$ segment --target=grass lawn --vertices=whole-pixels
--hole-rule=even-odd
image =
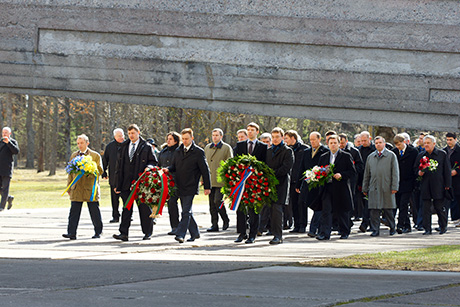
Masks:
[[[21,209],[40,208],[62,208],[69,207],[70,204],[68,195],[61,196],[67,185],[67,175],[64,169],[58,169],[56,176],[48,176],[48,171],[37,174],[36,170],[15,169],[10,186],[10,194],[15,197],[13,208]],[[101,189],[101,198],[100,205],[110,207],[110,187],[107,180],[101,179],[100,183]],[[194,198],[194,204],[207,204],[208,199],[202,192],[198,195]]]
[[[447,271],[460,272],[460,245],[442,245],[433,247],[397,252],[389,252],[349,256],[348,257],[301,263],[302,266],[333,267],[346,268],[365,268],[370,269],[401,270],[424,271]]]

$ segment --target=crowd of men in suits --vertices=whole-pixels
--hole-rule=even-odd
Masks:
[[[279,183],[277,187],[278,201],[264,206],[260,214],[251,209],[246,213],[240,210],[236,212],[236,227],[238,235],[234,242],[254,243],[257,237],[266,234],[273,236],[269,244],[279,244],[283,242],[283,229],[292,233],[304,233],[319,240],[330,240],[332,232],[337,231],[341,239],[348,239],[354,222],[361,221],[359,228],[361,232],[370,231],[373,237],[380,236],[381,222],[388,227],[390,236],[412,232],[410,219],[412,215],[415,230],[424,230],[424,235],[432,234],[431,221],[433,208],[437,215],[439,226],[436,230],[441,234],[447,231],[448,210],[455,225],[460,227],[460,209],[457,201],[460,197],[460,151],[455,133],[446,133],[448,147],[441,149],[436,147],[436,138],[423,132],[413,145],[408,134],[402,133],[395,136],[390,145],[381,135],[373,138],[367,130],[354,136],[353,142],[349,141],[346,134],[329,131],[325,134],[325,141],[319,132],[310,132],[308,145],[304,144],[296,131],[292,130],[285,131],[277,126],[269,133],[259,134],[259,124],[249,123],[246,128],[237,131],[238,142],[234,148],[223,141],[224,132],[218,128],[212,130],[212,142],[205,146],[204,150],[195,144],[193,130],[188,128],[181,131],[168,133],[163,148],[159,152],[154,150],[154,140],[147,141],[142,138],[139,127],[135,124],[128,126],[128,140],[124,139],[123,129],[114,129],[114,140],[108,144],[102,157],[102,177],[109,179],[113,212],[111,223],[120,222],[119,199],[125,203],[130,193],[131,185],[145,169],[158,165],[173,175],[177,189],[174,195],[167,201],[171,231],[167,234],[174,235],[178,243],[184,243],[187,231],[190,235],[189,242],[200,238],[200,232],[194,218],[192,209],[194,196],[198,194],[200,183],[204,186],[204,194],[209,196],[209,209],[211,217],[211,226],[206,232],[215,232],[228,229],[231,222],[222,201],[222,183],[217,180],[217,170],[221,162],[238,155],[248,154],[272,168]],[[304,179],[305,172],[317,165],[324,166],[334,164],[333,179],[322,186],[311,189]],[[153,211],[146,204],[138,203],[143,239],[150,240],[155,222],[150,216]],[[86,198],[73,201],[69,221],[69,229],[65,237],[75,240],[78,221],[73,209],[79,217],[82,201],[88,202],[88,206],[96,206]],[[133,209],[122,208],[119,234],[112,235],[117,240],[128,241]],[[418,169],[423,156],[438,162],[436,170]],[[91,214],[95,229],[95,238],[99,237],[102,227],[99,223],[100,213]],[[75,154],[86,154],[88,141],[84,136],[78,136],[86,143]],[[314,211],[308,225],[308,208]],[[181,215],[177,204],[180,199]],[[219,228],[219,218],[223,224]]]

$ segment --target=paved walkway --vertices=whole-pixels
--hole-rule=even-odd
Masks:
[[[137,213],[135,213],[129,242],[119,242],[110,237],[117,232],[117,225],[105,223],[102,239],[91,239],[93,231],[87,210],[83,210],[77,240],[71,241],[60,237],[66,230],[68,209],[14,209],[0,213],[0,306],[77,306],[88,305],[109,306],[142,306],[147,304],[171,306],[233,306],[237,305],[246,306],[333,306],[341,302],[356,306],[460,306],[460,273],[388,271],[295,267],[291,265],[298,262],[363,253],[403,250],[443,244],[460,244],[460,229],[449,226],[447,234],[424,236],[419,232],[389,237],[387,228],[382,226],[380,238],[371,238],[368,234],[358,233],[356,224],[349,240],[340,240],[336,235],[328,242],[320,242],[303,234],[285,234],[284,244],[272,247],[268,243],[271,237],[259,237],[253,245],[235,244],[235,214],[231,214],[231,226],[229,230],[216,233],[206,233],[210,219],[205,205],[197,205],[195,215],[201,232],[201,238],[192,243],[179,244],[166,234],[170,230],[167,214],[158,220],[152,240],[143,242]],[[102,211],[104,222],[110,219],[110,210],[104,207]]]

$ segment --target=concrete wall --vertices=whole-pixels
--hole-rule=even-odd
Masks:
[[[275,0],[217,1],[142,1],[0,0],[0,91],[8,92],[184,107],[210,110],[261,114],[435,130],[459,130],[460,94],[460,6],[459,1],[378,1],[374,0],[298,1]]]

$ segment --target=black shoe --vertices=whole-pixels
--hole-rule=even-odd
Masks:
[[[431,229],[430,231],[426,230],[423,234],[424,235],[431,235],[432,233]]]
[[[270,242],[269,240],[269,244],[273,245],[280,244],[284,241],[283,240],[277,237],[274,237]]]
[[[255,238],[249,238],[244,242],[247,244],[251,244],[255,242]]]
[[[340,236],[340,239],[348,239],[349,235],[344,234]]]
[[[299,231],[297,232],[302,233],[306,233],[306,229],[304,228],[299,228]]]
[[[423,226],[416,226],[415,229],[417,229],[419,231],[423,231],[424,230]]]
[[[315,237],[317,238],[315,239],[320,240],[329,240],[330,238],[323,235],[319,235]]]
[[[207,232],[218,232],[219,230],[218,226],[212,226],[212,227],[207,229]]]
[[[356,217],[352,220],[355,221],[361,221],[361,218],[357,217]]]
[[[176,236],[175,239],[177,241],[180,243],[184,243],[184,238],[179,236]]]
[[[114,234],[113,237],[114,238],[118,240],[124,241],[128,241],[128,236],[126,235],[118,234]]]
[[[94,239],[100,238],[100,234],[96,234],[91,237]]]
[[[440,232],[441,228],[440,230],[440,227],[436,227],[435,230],[436,231]]]
[[[108,222],[110,223],[118,223],[119,221],[119,219],[113,218],[113,219]]]
[[[223,230],[227,230],[229,227],[229,221],[225,221],[227,222],[224,222],[222,229]]]
[[[286,225],[283,227],[283,230],[287,230],[291,229],[291,227]]]
[[[399,228],[396,229],[396,230],[398,234],[402,234],[403,233],[403,229]]]
[[[153,225],[156,225],[156,220],[157,222],[156,218],[154,218],[152,219]]]
[[[7,209],[10,210],[13,204],[14,196],[8,196],[7,201],[8,204]]]
[[[363,225],[362,223],[359,227],[359,230],[364,233],[366,232],[367,228],[367,226]]]
[[[308,236],[314,238],[317,236],[316,234],[312,232],[308,232]]]
[[[151,235],[145,235],[143,238],[143,240],[150,240],[151,239]]]
[[[377,231],[373,231],[370,236],[372,237],[376,237],[379,236],[379,232]]]
[[[187,242],[194,242],[196,238],[197,239],[198,239],[201,237],[199,235],[194,237],[193,236],[188,239],[187,238]]]
[[[240,234],[236,240],[233,242],[238,243],[239,243],[246,239],[247,239],[248,236],[246,234],[242,235],[244,234]]]
[[[409,228],[403,228],[402,231],[402,233],[410,233],[411,231],[411,229]]]
[[[441,235],[446,233],[447,231],[447,227],[443,228],[442,228],[439,233]]]
[[[257,236],[261,236],[264,234],[260,231],[258,231],[257,234]]]
[[[268,236],[272,236],[273,234],[270,230],[265,234]]]
[[[168,231],[168,235],[176,235],[176,228],[173,228],[169,233]]]
[[[300,228],[299,230],[299,228],[295,228],[289,231],[291,233],[299,233]]]
[[[67,238],[71,240],[76,240],[76,235],[66,234],[62,234],[62,237]]]
[[[389,235],[392,236],[396,234],[396,230],[394,229],[390,229]],[[402,234],[402,231],[401,232]]]

